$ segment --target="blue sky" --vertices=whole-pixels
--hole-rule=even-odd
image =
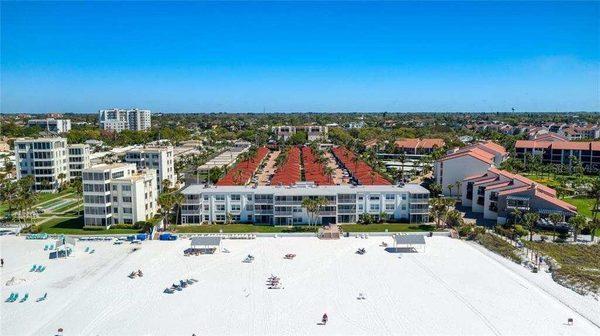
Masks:
[[[141,107],[164,112],[204,112],[375,111],[508,111],[513,106],[519,111],[599,111],[600,11],[598,2],[386,2],[382,3],[273,2],[3,2],[1,6],[1,112],[90,112],[109,107]]]

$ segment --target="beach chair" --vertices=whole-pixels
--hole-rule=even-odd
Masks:
[[[47,296],[47,293],[44,294],[44,295],[36,300],[36,302],[40,302],[46,300]]]
[[[92,254],[95,253],[95,249],[93,249],[88,253]]]
[[[41,266],[41,268],[37,271],[41,273],[42,272],[47,268],[45,266]]]
[[[169,288],[164,288],[166,289],[162,292],[169,294],[173,294],[174,292],[175,291]]]
[[[199,281],[194,278],[189,279],[194,282],[198,282]]]
[[[186,279],[187,280],[185,282],[189,285],[191,285],[195,283],[190,279]]]
[[[14,293],[14,294],[13,298],[8,302],[14,302],[18,299],[19,295],[18,293]]]
[[[44,251],[47,251],[48,249],[48,245],[45,245],[44,247]]]
[[[89,252],[89,247],[86,247],[84,252],[87,253]]]
[[[14,293],[11,293],[9,297],[4,301],[6,302],[13,302],[15,298],[18,294],[13,292]]]
[[[19,302],[22,303],[26,301],[27,301],[27,300],[29,296],[29,295],[27,292],[24,296]]]
[[[36,269],[35,268],[35,272],[40,272],[42,268],[42,265],[38,265]]]
[[[34,264],[30,270],[30,272],[34,272],[36,270],[37,266],[37,265]]]

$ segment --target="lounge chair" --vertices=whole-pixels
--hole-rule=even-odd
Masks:
[[[27,301],[27,300],[29,296],[29,295],[27,292],[22,299],[21,298],[20,303],[22,303],[26,301]]]
[[[185,282],[189,285],[195,284],[193,283],[195,282],[190,279],[187,279]]]
[[[38,273],[39,271],[40,273],[44,271],[46,268],[45,266],[40,266],[42,267],[38,269]]]
[[[194,282],[198,282],[199,281],[193,278],[189,279]]]
[[[37,265],[34,264],[30,270],[30,272],[34,272],[36,270],[37,266]]]
[[[95,253],[95,249],[93,249],[88,253],[92,254]]]
[[[47,293],[44,294],[44,295],[36,300],[36,302],[40,302],[46,300],[47,296]]]
[[[164,288],[166,289],[162,292],[164,293],[171,294],[175,293],[173,292],[175,291],[169,288]]]
[[[4,301],[6,302],[13,302],[16,297],[17,295],[18,297],[18,294],[13,292],[14,293],[11,293],[9,297]]]
[[[14,293],[14,294],[13,298],[8,302],[14,302],[18,299],[19,295],[18,293]]]
[[[89,247],[86,247],[85,251],[83,252],[87,252],[85,253],[89,252]]]
[[[41,272],[42,266],[43,265],[38,265],[35,271],[36,272]]]
[[[48,245],[45,245],[44,247],[44,251],[47,251],[48,249]]]

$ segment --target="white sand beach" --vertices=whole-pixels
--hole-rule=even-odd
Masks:
[[[30,241],[20,237],[0,237],[1,253],[6,263],[1,272],[0,335],[54,335],[60,327],[66,335],[407,335],[600,335],[598,301],[577,294],[553,282],[547,273],[532,274],[506,260],[492,256],[466,242],[443,237],[426,238],[425,252],[397,254],[385,252],[379,245],[383,239],[391,246],[392,238],[372,237],[368,239],[346,238],[335,241],[322,241],[315,238],[259,238],[255,240],[224,240],[222,244],[230,253],[184,257],[182,251],[190,245],[189,240],[143,242],[140,250],[133,252],[130,243],[117,246],[107,242],[78,242],[74,255],[66,259],[50,260],[43,247],[51,241]],[[196,278],[198,282],[172,294],[162,293],[167,286],[188,278]],[[281,278],[281,289],[268,290],[265,281],[272,273]],[[144,273],[144,277],[131,279],[126,275],[140,268]],[[28,272],[33,264],[46,266],[44,273]],[[19,292],[19,299],[12,303],[3,302],[13,292]],[[254,263],[241,263],[248,253],[255,256]],[[26,281],[10,286],[5,285],[13,277]],[[327,325],[318,325],[324,312],[329,315]],[[366,247],[366,255],[354,254],[358,247]],[[282,258],[287,253],[297,254],[293,261]],[[45,301],[35,302],[43,293],[49,293]],[[27,302],[18,302],[25,293],[30,294]],[[86,246],[96,250],[94,254],[84,253]],[[363,293],[366,300],[357,300],[358,293]],[[567,325],[567,318],[574,318],[573,326]]]

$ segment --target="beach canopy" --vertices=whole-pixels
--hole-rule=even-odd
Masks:
[[[221,241],[221,237],[192,237],[191,240],[191,245],[192,247],[199,246],[220,246]]]
[[[394,238],[396,244],[399,245],[425,245],[425,240],[423,235],[396,235]]]

